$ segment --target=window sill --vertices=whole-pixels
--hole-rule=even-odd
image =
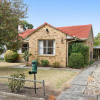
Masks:
[[[49,57],[54,57],[56,55],[38,55],[39,57],[43,57],[41,56],[46,57],[44,56]]]

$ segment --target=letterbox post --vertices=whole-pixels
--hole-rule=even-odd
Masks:
[[[34,82],[35,93],[36,95],[36,82]],[[36,81],[36,77],[35,74],[37,73],[34,73],[34,81]]]
[[[32,62],[32,71],[29,71],[29,74],[34,74],[34,83],[35,95],[36,93],[36,79],[37,67],[37,61],[35,60],[33,61]]]

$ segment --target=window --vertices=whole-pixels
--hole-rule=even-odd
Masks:
[[[54,55],[55,53],[55,41],[53,40],[40,40],[39,43],[39,55],[46,55],[46,54],[50,55]]]
[[[22,53],[24,53],[27,49],[28,51],[28,44],[23,44],[22,47]]]

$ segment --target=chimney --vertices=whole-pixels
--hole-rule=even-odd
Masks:
[[[18,33],[20,33],[24,32],[23,25],[20,25],[19,23],[18,28]]]

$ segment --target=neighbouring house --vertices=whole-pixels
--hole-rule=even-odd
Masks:
[[[42,24],[42,25],[35,29],[29,29],[20,34],[18,34],[24,38],[24,43],[21,50],[22,50],[21,53],[23,53],[27,48],[31,54],[32,52],[32,56],[29,59],[30,64],[33,60],[34,60],[38,59],[39,61],[43,59],[48,60],[50,65],[52,65],[52,63],[57,61],[60,62],[60,66],[64,67],[68,66],[68,48],[70,43],[75,41],[82,42],[85,44],[83,45],[89,46],[89,60],[92,60],[93,58],[93,42],[94,44],[93,32],[92,25],[91,24],[87,25],[71,26],[65,27],[55,27],[47,23]]]
[[[94,55],[94,59],[100,59],[100,45],[96,46],[94,46],[93,49]]]

